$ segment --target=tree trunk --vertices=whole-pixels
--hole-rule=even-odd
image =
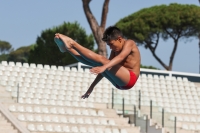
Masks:
[[[172,53],[170,57],[169,66],[169,70],[171,71],[172,70],[173,60],[177,49],[178,43],[178,39],[175,39],[174,42],[174,47]]]
[[[105,0],[103,6],[101,18],[101,22],[100,26],[92,13],[90,9],[89,4],[92,1],[90,0],[82,0],[83,4],[84,14],[85,12],[86,17],[91,29],[94,36],[96,42],[98,46],[98,54],[103,55],[101,56],[107,57],[107,54],[106,45],[104,41],[102,41],[103,33],[104,32],[107,18],[108,9],[109,1],[111,0]]]
[[[154,57],[166,70],[171,71],[172,70],[173,60],[177,49],[178,43],[178,41],[179,37],[178,39],[174,39],[174,47],[171,54],[169,64],[168,66],[157,56],[155,52],[157,47],[158,41],[155,43],[155,47],[153,47],[152,48],[151,43],[146,42],[146,46],[148,47]],[[158,37],[157,41],[159,39],[159,35]],[[200,49],[200,44],[199,47]]]
[[[168,66],[157,56],[155,52],[158,45],[159,40],[160,36],[161,35],[157,34],[157,39],[154,40],[156,40],[154,44],[155,44],[154,48],[152,45],[152,42],[146,41],[146,47],[148,47],[155,59],[167,70],[169,70],[169,66]]]

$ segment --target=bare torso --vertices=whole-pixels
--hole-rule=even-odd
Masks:
[[[140,64],[141,60],[140,53],[137,46],[134,41],[130,40],[133,42],[133,46],[131,51],[130,54],[119,64],[121,65],[128,69],[129,70],[133,71],[136,75],[138,77],[140,73]],[[116,56],[122,51],[116,52],[112,51],[114,52],[114,56]]]

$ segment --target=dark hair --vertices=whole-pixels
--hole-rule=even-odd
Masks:
[[[117,39],[119,35],[120,36],[123,37],[123,35],[119,28],[118,28],[115,26],[111,26],[107,28],[104,33],[103,36],[102,40],[104,41],[108,41]]]

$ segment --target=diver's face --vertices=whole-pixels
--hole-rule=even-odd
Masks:
[[[109,46],[111,50],[116,51],[121,51],[122,45],[121,37],[118,37],[118,39],[114,40],[107,41],[107,45]]]

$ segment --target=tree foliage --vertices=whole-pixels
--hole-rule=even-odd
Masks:
[[[27,62],[28,62],[28,60],[29,54],[31,49],[33,49],[34,45],[29,45],[31,46],[24,46],[17,49],[9,53],[8,56],[7,61],[22,62],[22,63]]]
[[[9,56],[9,54],[1,54],[0,57],[0,62],[4,61],[8,61],[7,60]]]
[[[1,54],[5,54],[6,52],[10,52],[12,50],[12,46],[9,42],[5,41],[1,41],[0,39],[0,50]]]
[[[62,53],[59,50],[59,49],[54,41],[54,39],[55,33],[59,33],[64,34],[72,38],[85,47],[89,49],[93,50],[94,43],[93,36],[91,35],[88,36],[85,31],[77,22],[73,23],[69,23],[63,22],[65,23],[61,25],[56,27],[42,31],[41,35],[38,37],[37,38],[36,45],[33,50],[30,51],[30,53],[28,61],[30,63],[42,64],[57,65],[66,65],[77,62],[68,52]]]
[[[194,5],[184,5],[173,3],[174,4],[166,5],[154,6],[152,7],[143,9],[124,18],[118,21],[116,24],[123,32],[126,37],[129,38],[134,39],[137,43],[139,45],[143,46],[151,51],[151,52],[158,62],[167,70],[172,70],[172,66],[174,57],[177,49],[178,43],[180,39],[187,39],[190,37],[197,37],[198,33],[200,29],[200,9],[198,6]],[[168,65],[162,61],[156,53],[156,49],[159,43],[160,38],[166,41],[170,38],[173,39],[174,43],[173,49],[170,56],[170,60]]]
[[[160,69],[153,66],[146,66],[141,64],[140,67],[141,68],[151,69],[160,70]]]

